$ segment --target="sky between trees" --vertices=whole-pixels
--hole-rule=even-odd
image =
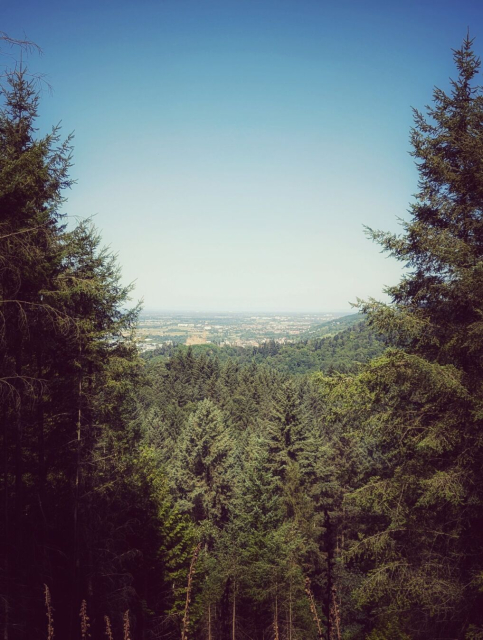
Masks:
[[[210,311],[262,311],[347,310],[356,297],[381,296],[382,287],[397,282],[401,270],[364,237],[362,225],[396,231],[398,216],[404,217],[417,186],[417,173],[408,154],[412,111],[430,102],[432,85],[447,88],[452,49],[459,46],[468,28],[475,37],[475,52],[481,53],[480,31],[483,10],[478,2],[383,3],[287,1],[117,2],[49,2],[2,3],[2,29],[14,38],[26,36],[44,48],[43,57],[30,56],[27,63],[33,71],[47,74],[55,96],[44,95],[41,110],[41,126],[62,120],[64,134],[75,131],[73,177],[77,182],[68,195],[66,213],[75,218],[94,215],[105,242],[120,254],[125,282],[136,280],[135,298],[144,298],[146,309]]]

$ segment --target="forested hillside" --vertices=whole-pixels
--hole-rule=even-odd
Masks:
[[[326,321],[320,324],[313,326],[301,336],[302,339],[319,338],[334,335],[355,325],[360,323],[361,319],[360,315],[356,313],[342,316],[335,319]]]
[[[232,640],[479,640],[483,639],[483,93],[478,84],[479,61],[468,38],[454,55],[457,73],[449,94],[435,88],[433,105],[425,115],[416,110],[411,140],[420,178],[418,192],[400,236],[369,230],[368,235],[407,267],[402,281],[387,290],[390,303],[360,302],[367,319],[331,337],[314,337],[286,346],[271,341],[256,349],[172,348],[143,361],[133,342],[138,308],[129,309],[130,288],[122,285],[118,264],[89,220],[67,227],[63,215],[66,189],[70,186],[71,140],[56,129],[40,138],[35,127],[40,102],[36,82],[22,67],[4,77],[0,118],[0,349],[1,495],[0,626],[3,639]]]
[[[205,354],[211,357],[215,357],[221,362],[231,360],[240,364],[263,363],[284,373],[299,375],[316,372],[333,373],[353,373],[359,371],[362,365],[383,352],[386,345],[385,341],[358,316],[350,316],[351,320],[339,324],[350,328],[342,329],[333,321],[322,326],[322,334],[334,331],[335,327],[340,330],[336,334],[318,338],[311,338],[288,343],[280,343],[274,340],[265,341],[258,347],[218,347],[214,345],[199,345],[189,348],[194,354]],[[146,354],[146,359],[168,359],[179,350],[186,351],[186,347],[166,345]]]

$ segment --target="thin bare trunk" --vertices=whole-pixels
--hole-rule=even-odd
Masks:
[[[77,448],[76,473],[75,482],[74,522],[75,557],[76,571],[79,563],[78,554],[78,522],[79,500],[80,490],[81,468],[81,435],[82,413],[81,403],[82,391],[82,376],[78,383],[78,404],[76,429],[77,433],[77,440],[76,444]]]
[[[293,629],[292,620],[292,608],[293,610],[292,603],[292,582],[290,579],[289,594],[289,621],[288,628],[289,626],[288,632],[289,630],[289,640],[292,640],[292,627]]]
[[[130,625],[129,610],[128,610],[124,613],[123,620],[123,640],[132,640],[131,635],[130,629]]]
[[[45,503],[45,479],[46,477],[44,419],[44,404],[42,391],[40,391],[37,401],[37,414],[36,419],[37,423],[38,465],[38,497],[40,520],[39,534],[40,540],[40,546],[44,559],[47,565],[47,519],[44,511]],[[37,376],[39,380],[42,380],[43,373],[41,348],[39,347],[37,351]]]
[[[17,379],[17,385],[18,405],[16,409],[15,454],[15,490],[14,511],[13,532],[15,540],[18,535],[18,525],[20,517],[23,488],[23,482],[22,446],[23,426],[22,421],[23,399],[23,389],[21,381],[22,377],[22,339],[20,338],[16,347],[15,364],[15,371]]]
[[[108,639],[109,640],[114,640],[113,637],[111,624],[110,619],[108,616],[104,616],[105,628],[105,634]]]
[[[42,393],[40,393],[37,403],[37,422],[38,444],[38,489],[40,501],[42,506],[45,481],[45,451],[44,428],[44,409]],[[42,360],[42,354],[40,349],[37,350],[37,376],[40,381],[43,375]]]
[[[9,588],[10,584],[9,547],[10,542],[9,538],[10,534],[9,527],[9,487],[8,464],[8,425],[3,410],[1,416],[3,431],[3,450],[4,454],[3,459],[4,503],[4,551],[5,591],[3,599],[4,611],[4,619],[3,640],[8,640],[9,636],[9,606],[10,592]]]
[[[9,551],[10,557],[7,563],[6,579],[7,583],[7,592],[13,580],[19,561],[19,551],[22,547],[22,528],[20,524],[21,519],[23,496],[23,421],[24,399],[24,389],[22,383],[22,376],[23,372],[22,357],[23,342],[21,336],[17,341],[15,353],[16,394],[17,398],[12,407],[13,418],[12,422],[15,424],[14,441],[15,448],[14,463],[15,474],[14,479],[14,494],[12,515],[9,534]],[[6,621],[4,636],[8,638],[10,621]],[[7,603],[7,615],[9,612],[9,603]]]
[[[311,588],[311,583],[310,579],[306,576],[305,583],[305,591],[307,595],[309,602],[311,612],[315,623],[317,628],[318,640],[322,640],[323,638],[322,627],[319,616],[317,610],[314,597]]]
[[[274,620],[273,624],[275,637],[274,636],[274,640],[279,640],[279,636],[278,617],[278,595],[276,592],[275,601]]]
[[[232,620],[232,640],[235,640],[236,636],[236,580],[234,580],[233,583],[233,599]]]
[[[324,611],[327,621],[327,636],[328,640],[332,640],[333,635],[333,631],[332,627],[333,621],[331,613],[332,609],[332,590],[334,585],[333,578],[333,569],[335,561],[336,547],[334,536],[334,530],[329,511],[325,509],[325,530],[327,557],[327,584],[325,596]]]
[[[83,600],[81,604],[80,614],[81,628],[81,636],[82,640],[87,640],[88,637],[90,637],[89,629],[90,627],[89,617],[87,614],[87,605],[86,600]]]
[[[181,640],[188,640],[189,615],[189,610],[191,599],[191,595],[193,578],[195,573],[196,564],[201,547],[201,542],[196,547],[194,551],[190,566],[188,577],[187,591],[186,596],[185,609],[182,624],[182,629]]]
[[[330,640],[341,640],[341,627],[340,610],[337,601],[337,591],[335,587],[333,587],[332,592],[332,599],[330,615],[331,627],[331,633]]]
[[[79,576],[80,572],[79,525],[79,510],[82,454],[81,452],[82,438],[82,385],[83,379],[81,371],[79,376],[77,394],[76,450],[76,461],[75,484],[73,512],[74,539],[73,576],[73,589],[71,605],[70,636],[73,637],[74,625],[74,621],[76,618],[76,610],[80,596]],[[82,352],[79,348],[79,360],[81,360]]]
[[[52,640],[54,638],[53,617],[53,613],[50,590],[47,585],[48,584],[44,584],[44,588],[45,604],[47,613],[46,613],[48,621],[48,626],[47,630],[48,634],[47,636],[48,640]]]

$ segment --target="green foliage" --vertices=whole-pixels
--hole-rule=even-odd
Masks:
[[[170,474],[173,479],[179,506],[182,511],[190,514],[196,523],[205,522],[218,528],[227,520],[228,502],[231,490],[230,475],[230,457],[232,446],[229,431],[226,429],[221,411],[209,400],[205,398],[198,406],[195,412],[190,415],[178,443],[178,454]]]
[[[220,362],[236,361],[240,364],[263,363],[283,373],[299,375],[321,371],[328,374],[337,373],[355,373],[360,370],[362,365],[383,352],[386,344],[367,324],[357,316],[349,316],[352,322],[334,321],[329,325],[330,331],[321,332],[322,337],[310,335],[293,343],[281,344],[271,339],[257,347],[219,347],[212,345],[200,345],[192,348],[193,353],[217,357]],[[167,346],[144,356],[148,360],[162,356],[170,356],[187,348]]]
[[[371,396],[371,412],[362,435],[373,439],[378,451],[383,454],[364,483],[347,498],[366,528],[353,543],[349,555],[360,554],[372,563],[357,594],[359,602],[393,614],[407,612],[405,627],[411,637],[463,637],[468,629],[481,625],[482,598],[474,579],[481,571],[483,556],[480,532],[483,515],[481,416],[481,391],[483,382],[481,333],[483,269],[481,198],[483,191],[481,164],[483,145],[483,95],[475,80],[480,64],[473,51],[469,38],[454,55],[458,75],[448,94],[436,88],[426,117],[416,110],[412,144],[420,176],[418,197],[411,208],[412,217],[401,236],[370,231],[370,236],[410,269],[399,284],[387,290],[394,304],[362,303],[363,309],[369,313],[369,323],[398,347],[373,362],[359,380]]]
[[[392,304],[360,303],[369,321],[351,317],[323,326],[300,342],[283,345],[270,341],[254,349],[171,347],[141,361],[132,340],[137,310],[125,310],[131,289],[121,284],[118,264],[88,220],[68,232],[61,224],[62,188],[69,186],[70,138],[61,143],[58,131],[37,140],[35,132],[38,98],[24,71],[11,75],[4,90],[0,124],[0,413],[3,455],[1,536],[5,542],[0,568],[2,634],[6,637],[44,637],[45,617],[39,592],[49,582],[55,607],[55,629],[59,637],[71,638],[80,602],[87,601],[93,634],[101,637],[104,614],[110,616],[115,637],[122,637],[122,614],[129,608],[133,638],[179,638],[193,549],[201,550],[191,588],[190,633],[196,638],[319,640],[318,621],[325,637],[351,640],[481,638],[483,625],[483,478],[483,319],[483,92],[474,82],[480,65],[468,38],[454,55],[458,73],[448,95],[437,89],[426,118],[416,110],[412,144],[420,175],[419,192],[401,236],[371,231],[370,236],[409,267],[400,284],[388,289]]]
[[[411,637],[401,630],[401,625],[398,619],[394,618],[388,620],[383,620],[378,623],[376,628],[371,631],[366,637],[366,640],[411,640]]]
[[[55,608],[55,630],[58,637],[73,637],[73,620],[77,620],[81,600],[87,600],[93,634],[103,634],[103,616],[109,613],[115,635],[121,633],[123,612],[129,607],[133,628],[155,629],[168,613],[181,607],[193,533],[192,524],[178,512],[157,464],[142,446],[138,396],[143,396],[143,366],[131,337],[138,309],[126,310],[131,287],[122,287],[116,257],[100,246],[100,237],[88,220],[68,232],[61,224],[62,189],[69,186],[70,138],[61,143],[58,130],[37,140],[35,125],[39,101],[33,82],[21,68],[9,76],[2,92],[3,107],[0,114],[0,415],[2,451],[2,472],[0,483],[2,498],[0,581],[2,600],[0,620],[4,637],[44,637],[45,619],[41,596],[43,583],[49,584]]]

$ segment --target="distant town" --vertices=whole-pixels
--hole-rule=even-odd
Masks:
[[[205,314],[199,313],[143,313],[138,321],[137,342],[140,351],[151,351],[163,345],[178,344],[192,345],[207,344],[215,344],[219,346],[257,346],[268,340],[273,340],[279,343],[291,342],[309,335],[313,329],[319,325],[343,317],[342,313],[329,312],[325,313],[248,314],[236,313]]]

